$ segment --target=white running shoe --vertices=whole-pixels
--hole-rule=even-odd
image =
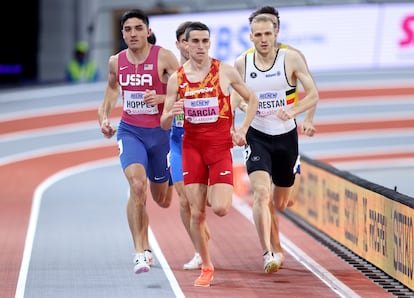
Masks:
[[[271,273],[276,272],[279,268],[280,264],[275,258],[273,252],[268,251],[263,255],[264,261],[264,269],[266,273]]]
[[[153,266],[155,263],[155,261],[151,250],[144,250],[144,254],[146,262],[149,266]]]
[[[146,259],[144,253],[137,253],[134,258],[134,272],[137,274],[144,272],[148,272],[150,270],[150,266],[147,264]]]
[[[187,263],[183,265],[183,269],[186,270],[192,270],[201,269],[202,265],[202,260],[200,254],[196,252],[193,258]]]
[[[284,255],[280,252],[274,254],[274,258],[279,265],[277,270],[278,270],[283,266],[285,259]]]

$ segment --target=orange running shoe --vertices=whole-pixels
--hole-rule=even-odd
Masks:
[[[202,268],[200,276],[195,280],[194,285],[194,286],[203,287],[209,287],[212,280],[213,280],[214,276],[214,268]]]

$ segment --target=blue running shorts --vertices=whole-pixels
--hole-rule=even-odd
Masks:
[[[184,133],[184,129],[181,127],[177,127],[173,126],[171,130],[170,139],[170,158],[171,174],[173,183],[183,181],[182,164],[182,137]]]
[[[117,137],[120,160],[121,166],[124,171],[130,164],[137,163],[143,165],[150,181],[157,183],[162,183],[170,179],[170,168],[168,159],[169,149],[170,151],[169,140],[170,130],[163,130],[161,127],[149,128],[138,127],[121,121],[120,122],[117,132]]]

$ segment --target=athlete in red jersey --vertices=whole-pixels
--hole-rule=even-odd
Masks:
[[[209,255],[205,230],[206,216],[207,188],[210,184],[209,198],[212,210],[219,216],[223,216],[227,214],[231,206],[233,187],[233,171],[231,149],[233,145],[243,146],[246,142],[246,132],[257,110],[258,99],[246,85],[234,67],[210,57],[208,53],[210,46],[210,30],[204,23],[194,22],[187,26],[185,35],[190,59],[185,63],[170,77],[167,87],[167,95],[161,121],[161,127],[167,130],[171,127],[174,117],[184,112],[183,163],[183,170],[185,190],[190,202],[191,210],[190,231],[196,247],[202,257],[202,268],[201,273],[194,283],[195,286],[209,286],[214,274],[214,268]],[[233,120],[232,107],[230,103],[230,87],[237,91],[248,104],[244,120],[240,128],[231,134],[231,129]]]
[[[166,85],[169,75],[176,71],[179,65],[175,55],[169,50],[150,44],[147,39],[151,32],[147,15],[142,10],[133,10],[125,13],[122,17],[121,22],[124,41],[128,45],[127,49],[110,57],[108,81],[103,101],[98,112],[101,130],[105,137],[111,138],[117,130],[110,124],[109,117],[117,102],[120,89],[122,90],[123,110],[122,117],[117,132],[117,140],[121,165],[130,187],[129,198],[127,205],[127,217],[135,247],[134,268],[135,273],[148,272],[153,262],[153,257],[150,249],[148,237],[148,216],[146,206],[148,178],[153,200],[161,207],[169,207],[172,196],[172,187],[170,187],[170,171],[167,158],[169,150],[169,132],[164,130],[160,126],[160,121],[166,90]]]

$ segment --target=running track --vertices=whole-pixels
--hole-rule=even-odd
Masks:
[[[66,193],[79,192],[84,196],[83,201],[95,198],[99,188],[103,188],[102,200],[114,203],[113,198],[107,198],[105,194],[112,194],[112,184],[119,187],[120,197],[126,196],[116,158],[117,150],[113,140],[105,140],[100,136],[96,118],[96,108],[100,101],[104,87],[101,83],[88,86],[68,87],[54,87],[47,90],[38,89],[18,91],[0,94],[0,174],[2,185],[0,192],[0,234],[1,244],[0,297],[14,297],[16,292],[32,206],[36,191],[49,178],[69,168],[97,161],[87,167],[99,181],[79,179],[73,184],[59,186],[58,190]],[[248,216],[250,198],[235,198],[234,208],[227,217],[221,218],[209,214],[208,221],[213,234],[210,247],[216,270],[214,285],[209,289],[201,289],[191,286],[199,272],[184,272],[181,265],[193,255],[191,245],[180,222],[176,199],[169,209],[163,210],[149,202],[151,228],[161,251],[156,257],[162,261],[164,257],[179,288],[173,295],[191,297],[284,297],[288,295],[298,297],[336,297],[341,296],[358,297],[389,297],[390,295],[301,231],[281,215],[281,232],[289,252],[283,270],[271,275],[265,275],[262,271],[260,248],[254,226]],[[301,138],[301,148],[307,155],[330,163],[380,160],[385,162],[399,160],[412,162],[414,158],[413,88],[405,86],[391,86],[377,90],[370,86],[353,90],[337,90],[321,87],[321,100],[316,118],[317,136],[311,139]],[[116,282],[111,274],[120,271],[131,279],[124,289],[125,293],[132,291],[138,297],[168,297],[172,294],[160,292],[169,282],[158,276],[158,272],[163,273],[162,262],[145,277],[135,276],[131,273],[131,254],[119,259],[118,267],[105,267],[104,272],[98,274],[94,257],[112,245],[110,236],[101,247],[82,247],[80,254],[91,260],[88,275],[95,276],[86,283],[82,283],[83,277],[67,273],[74,269],[85,268],[78,264],[65,264],[72,267],[59,268],[59,261],[52,267],[47,267],[47,275],[39,274],[39,279],[29,284],[33,288],[19,289],[19,293],[25,293],[25,297],[115,297],[109,293],[123,293]],[[90,215],[92,232],[97,234],[101,227],[116,222],[121,228],[113,232],[123,234],[118,245],[132,253],[128,230],[124,223],[123,213],[121,217],[109,217],[95,223]],[[384,149],[373,141],[388,130],[406,141],[387,145]],[[348,152],[340,140],[362,135],[371,142],[359,150],[356,143]],[[73,223],[65,226],[59,226],[58,241],[65,241],[65,235],[82,234],[80,230],[70,230],[77,226]],[[55,247],[57,241],[44,236],[46,242],[38,245]],[[327,280],[323,281],[308,268],[318,269]],[[67,176],[72,177],[80,176],[82,171],[75,169]],[[38,222],[42,220],[44,209],[39,205]],[[107,256],[103,254],[96,262],[105,264]],[[114,202],[123,211],[125,201]],[[304,265],[300,260],[308,256],[311,262]],[[53,255],[44,255],[42,262],[46,263]],[[105,208],[99,201],[95,202],[96,209]],[[57,255],[63,259],[67,257],[64,250]],[[32,268],[27,261],[28,277]],[[42,276],[48,276],[49,280],[41,280]],[[396,108],[397,104],[402,104],[403,108]],[[78,221],[87,221],[84,216]],[[76,212],[85,207],[80,205]]]

